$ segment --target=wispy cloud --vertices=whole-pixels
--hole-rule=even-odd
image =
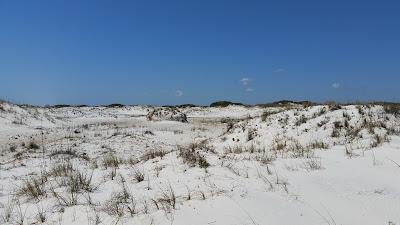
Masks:
[[[244,86],[245,86],[249,85],[250,81],[250,79],[248,78],[242,78],[241,80],[240,78],[240,83]]]
[[[245,77],[239,80],[239,81],[241,85],[245,92],[252,92],[255,90],[249,85],[251,85],[251,81],[253,80],[249,79],[251,78]]]
[[[273,72],[277,74],[285,73],[286,71],[286,69],[282,68],[277,68],[279,69],[275,69]]]
[[[332,84],[332,87],[336,89],[340,88],[340,83],[335,82],[335,83]]]
[[[182,97],[184,94],[182,90],[176,90],[176,94],[175,92],[176,97]]]

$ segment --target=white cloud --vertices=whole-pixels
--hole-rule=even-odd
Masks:
[[[335,82],[335,83],[332,84],[332,87],[336,89],[340,88],[340,83]]]
[[[275,73],[282,73],[286,72],[286,69],[282,68],[279,68],[273,71]]]
[[[184,92],[180,90],[176,90],[176,97],[182,97],[184,93],[182,93]]]
[[[245,92],[252,92],[254,91],[250,84],[252,80],[249,78],[245,77],[239,80],[239,81],[242,87]]]
[[[247,86],[250,82],[250,79],[248,78],[242,78],[241,80],[240,78],[240,82],[243,86]]]

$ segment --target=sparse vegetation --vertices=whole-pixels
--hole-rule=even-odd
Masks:
[[[232,105],[238,105],[242,106],[244,104],[240,103],[236,103],[228,101],[218,101],[213,103],[212,104],[211,102],[210,107],[226,107]]]
[[[396,116],[400,115],[400,104],[384,104],[383,106],[384,110],[387,114],[391,114]]]
[[[321,159],[315,158],[309,158],[304,161],[304,165],[307,170],[318,170],[322,169],[322,166]]]
[[[39,176],[34,176],[24,181],[23,184],[18,193],[20,195],[26,196],[29,199],[39,200],[42,197],[46,196],[46,192],[45,185],[47,181],[47,176],[43,175]]]
[[[122,163],[122,159],[118,158],[116,155],[112,154],[109,154],[103,157],[103,159],[102,164],[106,169],[111,167],[111,168],[113,167],[118,168],[121,163]]]
[[[322,141],[313,141],[315,142],[311,142],[309,145],[309,148],[314,149],[327,149],[330,147],[327,144]]]
[[[184,163],[189,165],[191,167],[198,166],[201,168],[206,168],[210,166],[210,165],[207,161],[204,155],[204,150],[208,151],[207,150],[208,148],[205,144],[201,143],[193,143],[186,147],[178,146],[178,156],[182,158]]]
[[[388,139],[387,135],[381,135],[376,134],[374,135],[373,136],[373,140],[372,138],[371,143],[370,147],[372,148],[375,148],[383,144],[384,142],[388,141]]]
[[[267,110],[263,112],[261,116],[261,119],[264,123],[267,119],[268,118],[273,115],[280,113],[282,111],[275,111]]]
[[[142,159],[143,160],[147,160],[145,161],[159,157],[162,158],[168,153],[162,149],[153,149],[149,151],[147,152],[149,153],[147,153],[141,157]]]
[[[295,124],[296,126],[300,126],[302,124],[306,123],[308,119],[303,115],[301,115],[298,119]]]
[[[90,158],[85,154],[79,154],[77,151],[70,148],[69,148],[65,150],[58,150],[51,152],[49,156],[51,157],[55,157],[60,155],[69,156],[72,158],[79,158],[83,159],[87,161],[90,161]]]
[[[173,189],[171,185],[165,190],[161,190],[161,198],[158,199],[158,201],[162,206],[164,211],[169,212],[174,209],[176,209],[176,204],[177,198]]]

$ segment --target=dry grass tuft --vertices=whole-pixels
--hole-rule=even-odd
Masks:
[[[198,166],[201,168],[206,168],[210,166],[204,155],[205,153],[203,152],[209,151],[210,147],[208,146],[204,143],[193,143],[186,147],[178,146],[178,156],[182,158],[184,163],[189,165],[191,167]]]

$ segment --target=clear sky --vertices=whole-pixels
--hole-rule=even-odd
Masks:
[[[129,104],[177,104],[186,103],[207,104],[216,100],[229,100],[250,103],[260,103],[283,99],[323,101],[328,100],[348,101],[361,100],[375,100],[400,101],[400,2],[380,0],[314,1],[267,1],[203,0],[199,1],[149,0],[138,1],[98,0],[89,1],[79,0],[40,0],[36,1],[0,0],[0,98],[20,103],[41,104],[106,104],[115,102]]]

